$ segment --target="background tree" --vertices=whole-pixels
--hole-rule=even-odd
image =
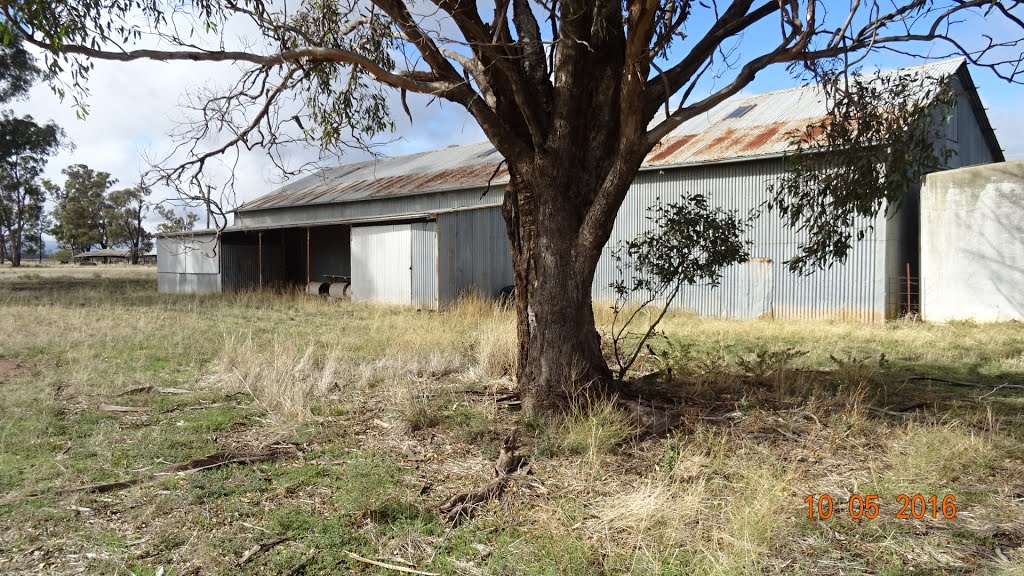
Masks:
[[[110,247],[108,218],[110,214],[107,204],[107,193],[116,182],[107,172],[96,171],[83,164],[76,164],[61,170],[66,178],[63,189],[49,182],[46,187],[55,205],[52,214],[54,221],[52,232],[61,247],[69,249],[76,253],[87,251],[97,244],[101,249]]]
[[[20,266],[22,254],[25,250],[25,230],[41,220],[45,198],[39,179],[49,158],[58,150],[64,139],[64,132],[54,123],[39,124],[30,116],[17,117],[9,111],[0,111],[0,245],[0,264],[4,254],[8,254],[13,266]],[[10,28],[4,23],[0,23],[0,38],[7,38],[8,42],[0,47],[0,105],[24,97],[31,86],[40,78],[41,72],[19,38],[11,35]]]
[[[147,199],[151,192],[149,187],[140,182],[137,186],[110,192],[107,197],[107,207],[109,211],[109,220],[111,224],[111,241],[116,245],[124,245],[130,250],[130,264],[138,264],[139,256],[149,252],[152,248],[152,235],[144,228],[144,220],[150,209]]]
[[[80,89],[90,70],[88,59],[137,60],[234,61],[247,68],[225,94],[200,92],[191,105],[198,113],[186,162],[163,173],[170,181],[192,181],[196,204],[211,205],[201,179],[208,160],[239,147],[276,147],[305,137],[328,149],[391,128],[385,90],[420,93],[465,107],[504,158],[511,178],[502,205],[512,251],[519,339],[518,382],[527,408],[550,409],[564,403],[578,384],[612,381],[594,322],[591,289],[596,267],[626,193],[646,155],[671,130],[743,90],[759,74],[773,67],[801,74],[823,62],[836,62],[843,73],[872,52],[888,51],[930,57],[960,54],[1010,81],[1018,81],[1024,61],[1018,46],[1024,32],[1024,4],[1011,0],[866,0],[840,4],[818,0],[736,0],[720,6],[715,0],[500,0],[486,4],[472,0],[308,0],[286,5],[265,0],[101,1],[0,0],[0,10],[26,40],[49,51],[50,71],[71,70],[70,83]],[[973,38],[959,30],[965,22],[983,23],[990,36]],[[257,30],[261,37],[232,43],[234,25]],[[862,191],[865,198],[884,197],[885,191],[873,185]],[[219,133],[225,139],[208,151],[200,146]]]
[[[195,225],[199,218],[197,214],[186,209],[180,215],[171,207],[157,204],[154,209],[163,220],[157,227],[157,232],[162,234],[167,233],[188,232],[194,230]]]
[[[10,250],[9,255],[13,266],[20,266],[26,229],[44,212],[45,194],[41,185],[40,179],[48,159],[60,147],[64,132],[53,123],[38,126],[31,117],[17,118],[5,116],[0,118],[0,146],[3,150],[0,160],[0,224]]]
[[[28,221],[25,231],[25,248],[24,252],[26,256],[37,258],[41,262],[43,258],[48,257],[46,249],[46,234],[48,234],[52,222],[46,210],[44,205],[40,204],[32,209],[29,214]]]

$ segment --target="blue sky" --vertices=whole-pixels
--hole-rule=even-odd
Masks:
[[[84,120],[76,119],[70,101],[61,102],[46,86],[35,86],[28,100],[15,105],[16,111],[44,119],[53,119],[63,126],[78,148],[65,152],[51,161],[47,176],[62,183],[61,169],[73,163],[83,163],[110,173],[129,186],[147,166],[143,156],[158,157],[170,150],[172,143],[167,135],[181,116],[180,97],[194,87],[237,77],[238,71],[232,64],[139,62],[127,63],[97,62],[89,86],[90,115]],[[397,94],[392,99],[396,125],[394,140],[383,150],[388,156],[484,140],[483,134],[463,110],[454,105],[435,102],[428,107],[429,98],[409,95],[414,119],[411,124],[399,108]],[[971,71],[1008,159],[1024,159],[1024,117],[1021,104],[1024,100],[1024,86],[1008,85],[983,68]],[[235,170],[238,181],[237,203],[258,196],[281,186],[282,179],[259,150],[242,154]],[[746,33],[735,41],[735,55],[742,57],[760,54],[778,34],[777,29],[766,25]],[[799,83],[780,65],[762,72],[742,93],[747,94],[792,87]],[[978,19],[962,23],[956,38],[979,41],[982,33],[1010,33],[989,22]],[[889,53],[878,53],[865,61],[865,70],[888,69],[922,62]],[[701,34],[708,16],[698,13],[688,26],[696,34]],[[315,150],[295,150],[291,155],[297,162],[315,156]],[[716,80],[706,77],[697,93],[713,90]],[[678,53],[687,50],[688,40],[674,48]],[[358,160],[366,156],[355,153],[345,160]],[[946,51],[932,48],[933,55]]]

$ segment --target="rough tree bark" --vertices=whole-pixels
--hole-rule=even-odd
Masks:
[[[517,380],[521,397],[528,412],[561,411],[582,394],[606,397],[616,391],[615,381],[602,352],[601,339],[595,324],[592,296],[592,287],[599,257],[611,233],[614,217],[604,219],[598,229],[583,230],[587,215],[595,209],[594,200],[610,178],[607,169],[597,168],[582,173],[558,168],[573,163],[564,155],[556,155],[567,160],[541,160],[525,166],[510,165],[511,179],[503,205],[512,254],[517,318],[518,355]],[[594,134],[589,130],[585,135],[592,145],[576,147],[572,155],[585,157],[597,152],[592,143],[606,139],[608,134]],[[624,179],[615,193],[624,196],[632,179]],[[581,198],[580,202],[565,202],[566,197]],[[639,149],[633,153],[639,164],[642,153]],[[602,162],[600,166],[610,166],[612,162]]]
[[[596,384],[606,386],[611,376],[601,352],[600,337],[596,330],[591,299],[592,271],[577,272],[574,250],[576,235],[570,226],[560,226],[537,214],[546,211],[536,205],[537,192],[520,182],[511,186],[504,205],[511,246],[515,286],[518,347],[517,379],[526,409],[530,412],[563,406],[581,387]],[[541,192],[541,198],[547,200],[556,195]]]

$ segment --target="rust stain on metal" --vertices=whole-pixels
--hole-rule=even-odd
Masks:
[[[654,163],[658,163],[671,156],[684,146],[694,139],[698,135],[686,135],[680,137],[662,140],[654,149],[646,162]]]
[[[746,128],[728,128],[697,134],[684,135],[665,139],[649,154],[645,162],[645,166],[672,165],[754,157],[787,152],[795,149],[795,140],[802,134],[807,133],[808,129],[816,120],[805,120],[778,122]]]
[[[387,196],[402,193],[420,193],[485,185],[494,173],[494,182],[503,183],[508,174],[507,170],[503,165],[495,175],[496,164],[487,163],[428,172],[382,178],[374,180],[365,180],[358,183],[358,187],[371,197]]]
[[[755,151],[760,149],[775,139],[784,128],[786,124],[781,122],[777,122],[766,126],[754,132],[752,136],[741,146],[744,151]]]

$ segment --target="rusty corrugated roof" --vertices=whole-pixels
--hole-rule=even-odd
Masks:
[[[239,212],[304,205],[342,203],[376,198],[430,193],[505,184],[509,181],[507,170],[500,163],[501,157],[490,143],[484,142],[409,155],[362,162],[324,170],[287,185],[276,191],[243,204],[238,208]],[[791,149],[793,136],[825,116],[826,105],[819,86],[811,85],[774,92],[731,98],[718,106],[685,122],[670,133],[651,151],[644,163],[644,169],[727,161],[735,161],[780,155]],[[964,65],[964,59],[954,59],[903,69],[932,77],[941,77],[953,75]],[[741,115],[734,114],[740,107],[751,107]]]
[[[495,174],[501,157],[490,143],[485,142],[390,158],[373,160],[326,169],[287,185],[276,191],[243,204],[238,211],[256,210],[301,205],[347,202],[380,197],[427,193],[484,186],[494,174],[493,184],[507,184],[508,175],[504,167]]]

